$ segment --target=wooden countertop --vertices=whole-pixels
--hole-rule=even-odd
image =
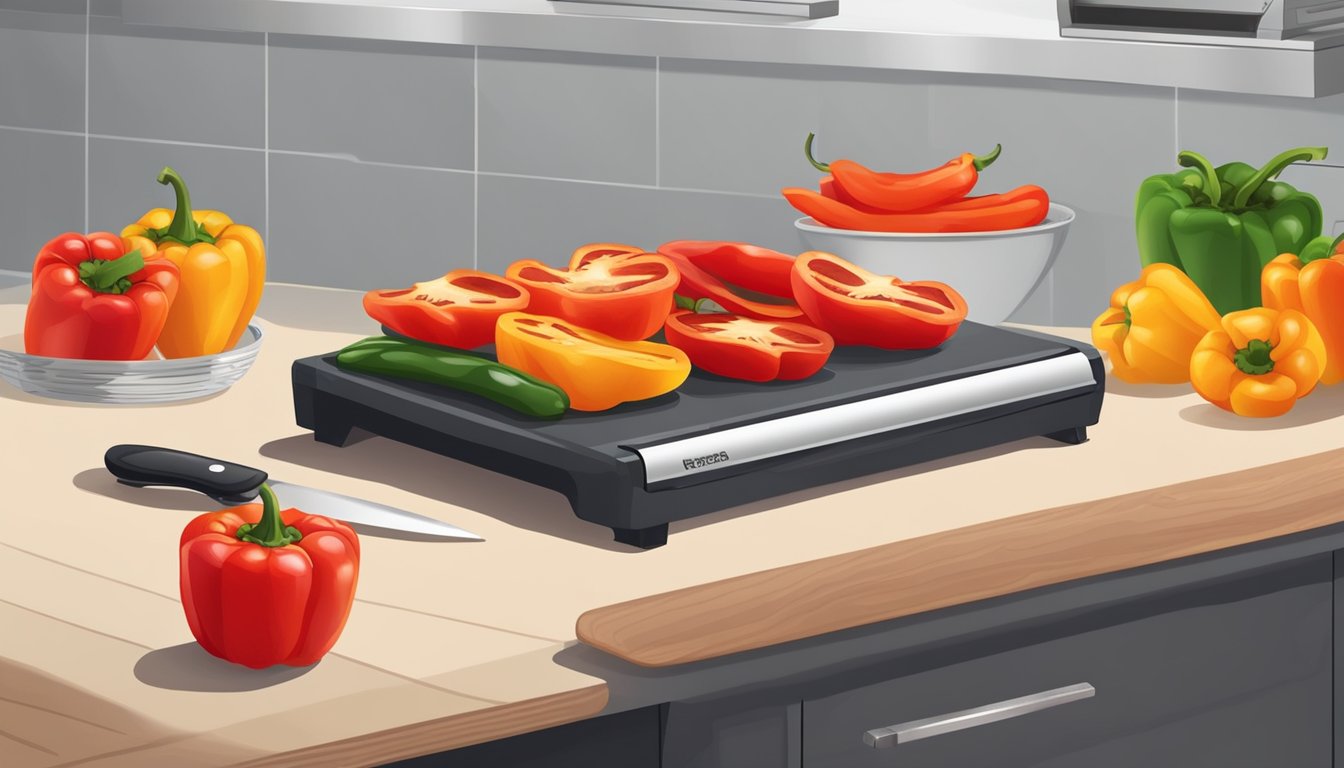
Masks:
[[[334,349],[373,330],[354,293],[272,285],[259,315],[266,336],[255,367],[232,390],[197,402],[144,408],[98,407],[39,400],[0,383],[0,418],[12,441],[3,478],[11,494],[0,514],[0,764],[6,766],[371,765],[591,717],[608,705],[604,681],[556,662],[555,656],[579,638],[642,665],[663,665],[711,657],[947,605],[1339,522],[1344,510],[1327,500],[1344,489],[1338,452],[1344,388],[1321,390],[1277,421],[1245,421],[1216,410],[1183,388],[1110,386],[1100,423],[1080,447],[1036,439],[673,523],[668,546],[644,552],[610,541],[610,530],[577,520],[559,495],[376,437],[340,449],[317,443],[293,422],[289,362]],[[102,451],[118,441],[160,444],[261,467],[287,481],[324,487],[442,518],[485,536],[484,543],[426,543],[365,536],[360,587],[350,621],[331,655],[312,668],[253,672],[200,652],[187,630],[178,596],[176,540],[188,518],[217,505],[188,491],[119,487],[102,468]],[[0,346],[12,347],[21,326],[26,289],[0,291]],[[741,610],[748,595],[759,610]]]

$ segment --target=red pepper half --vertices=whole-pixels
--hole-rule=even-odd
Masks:
[[[972,190],[977,182],[979,172],[994,162],[1002,151],[999,145],[984,157],[964,153],[940,167],[916,173],[906,174],[876,172],[850,160],[837,160],[827,164],[814,159],[811,148],[815,135],[810,133],[804,143],[805,156],[812,165],[822,172],[831,174],[839,199],[849,198],[873,209],[888,212],[913,211],[962,198]]]
[[[356,533],[345,523],[291,509],[281,511],[274,493],[264,483],[259,493],[263,502],[200,515],[187,525],[180,538],[180,592],[188,625],[197,642],[210,654],[255,669],[276,665],[305,666],[315,663],[333,647],[346,622],[357,584],[360,548]]]
[[[810,252],[798,256],[793,273],[794,291],[800,305],[815,325],[831,334],[837,344],[870,346],[886,349],[922,349],[936,346],[952,336],[968,314],[965,300],[948,285],[934,281],[904,282],[893,276],[878,276],[828,253]]]
[[[803,320],[803,313],[793,301],[790,278],[794,257],[762,247],[743,243],[682,240],[659,245],[658,252],[672,261],[681,275],[676,294],[692,300],[709,299],[731,313],[764,320]],[[742,293],[752,293],[784,299],[780,302],[757,301]]]
[[[678,311],[669,316],[664,327],[664,334],[669,344],[682,350],[696,367],[720,376],[756,382],[803,379],[814,375],[824,366],[835,346],[831,337],[823,331],[801,323],[782,321],[764,321],[733,314]]]
[[[530,299],[528,291],[518,284],[498,276],[475,270],[462,269],[449,272],[437,280],[419,283],[406,289],[369,291],[363,298],[363,305],[368,315],[396,333],[421,341],[463,349],[471,349],[494,342],[495,322],[501,314],[526,309]]]
[[[158,339],[179,286],[179,269],[167,259],[144,259],[139,250],[126,255],[120,238],[112,233],[100,232],[87,235],[68,233],[51,240],[39,251],[33,266],[33,291],[28,304],[24,327],[25,349],[30,354],[51,357],[108,360],[141,360],[149,354]]]
[[[673,296],[679,281],[678,271],[669,260],[657,254],[622,250],[628,246],[597,247],[586,245],[574,253],[569,270],[554,269],[536,260],[521,260],[509,266],[505,275],[527,288],[530,295],[528,313],[561,318],[581,327],[624,341],[644,340],[656,333],[673,307]]]

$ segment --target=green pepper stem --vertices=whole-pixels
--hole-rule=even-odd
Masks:
[[[1266,182],[1275,177],[1293,163],[1301,161],[1318,161],[1325,158],[1328,150],[1324,147],[1301,147],[1283,152],[1272,159],[1261,168],[1238,189],[1232,204],[1237,209],[1245,207],[1253,194]]]
[[[972,163],[977,171],[982,171],[996,160],[999,156],[1001,152],[1001,144],[996,144],[995,148],[985,155],[974,157]]]
[[[1185,167],[1192,167],[1201,172],[1205,179],[1204,190],[1212,207],[1220,207],[1222,196],[1222,182],[1218,175],[1214,166],[1206,157],[1199,153],[1188,151],[1183,151],[1178,154],[1178,163]]]
[[[140,249],[110,260],[92,259],[79,263],[78,270],[81,281],[91,289],[99,293],[124,294],[131,286],[130,276],[144,268],[144,259]]]
[[[292,526],[285,526],[281,516],[278,501],[273,491],[267,484],[263,483],[259,488],[259,494],[263,504],[262,516],[256,524],[245,524],[239,527],[236,536],[239,540],[267,547],[279,547],[295,543],[302,539],[302,534]]]
[[[1264,375],[1274,371],[1274,363],[1270,354],[1273,348],[1269,342],[1259,339],[1250,339],[1246,348],[1238,349],[1234,356],[1234,363],[1240,371],[1249,375]]]
[[[830,168],[829,164],[819,162],[814,157],[812,151],[812,145],[815,137],[815,133],[809,133],[805,141],[804,146],[805,155],[808,161],[818,170],[824,173],[830,173]]]
[[[167,228],[161,231],[160,237],[189,246],[199,242],[214,243],[214,238],[197,225],[194,218],[189,193],[184,181],[178,173],[170,167],[165,167],[156,178],[159,183],[173,186],[176,199],[176,205],[173,219]]]

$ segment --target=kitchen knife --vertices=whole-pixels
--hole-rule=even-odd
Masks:
[[[113,446],[106,451],[104,459],[107,468],[121,483],[135,487],[158,486],[182,487],[202,493],[225,505],[236,505],[255,501],[263,481],[273,489],[285,508],[291,507],[358,525],[448,539],[482,541],[482,537],[453,525],[424,516],[343,495],[269,479],[266,472],[251,467],[167,448],[141,445],[123,444]]]

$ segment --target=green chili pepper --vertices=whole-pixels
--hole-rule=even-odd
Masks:
[[[569,399],[565,392],[556,386],[526,373],[481,356],[417,342],[381,336],[363,339],[340,350],[335,358],[338,367],[365,373],[418,381],[453,388],[483,397],[530,416],[545,418],[558,418],[568,409]]]
[[[1305,147],[1283,152],[1258,169],[1243,163],[1230,163],[1215,168],[1205,157],[1193,152],[1180,152],[1178,162],[1187,169],[1148,178],[1141,185],[1136,198],[1136,232],[1141,264],[1170,263],[1186,272],[1221,314],[1261,306],[1259,271],[1280,253],[1301,254],[1308,243],[1321,234],[1323,215],[1317,198],[1273,179],[1293,162],[1325,159],[1328,149]]]

